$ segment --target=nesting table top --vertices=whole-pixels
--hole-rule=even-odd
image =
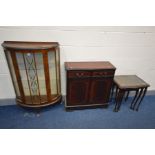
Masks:
[[[117,75],[119,76],[115,76],[114,79],[115,85],[116,83],[118,87],[122,89],[133,88],[140,88],[149,87],[150,85],[136,75]]]

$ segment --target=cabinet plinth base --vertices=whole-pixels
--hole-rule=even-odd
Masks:
[[[23,107],[36,108],[44,107],[52,105],[59,103],[61,103],[62,99],[62,96],[60,96],[54,100],[50,102],[46,102],[39,104],[26,104],[28,103],[25,104],[21,102],[20,103],[17,99],[16,102],[17,104]]]
[[[65,110],[67,111],[71,111],[69,110],[73,111],[71,110],[77,110],[90,109],[103,108],[108,108],[108,105],[110,104],[106,103],[104,104],[97,104],[89,105],[85,105],[71,106],[66,106],[65,104]]]

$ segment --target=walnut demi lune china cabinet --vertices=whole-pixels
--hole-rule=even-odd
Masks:
[[[107,61],[101,61],[96,62],[65,62],[66,73],[67,79],[67,88],[66,93],[67,91],[65,106],[67,111],[68,110],[75,109],[79,109],[89,107],[107,107],[108,105],[110,95],[111,87],[112,89],[113,80],[116,68],[109,62]]]
[[[58,103],[61,101],[61,97],[60,74],[60,65],[59,44],[56,42],[29,42],[9,41],[5,41],[2,45],[4,49],[9,68],[16,95],[16,100],[19,105],[27,107],[41,107],[53,104]]]

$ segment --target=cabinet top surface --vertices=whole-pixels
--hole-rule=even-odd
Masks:
[[[117,69],[108,61],[95,61],[91,62],[65,62],[65,66],[66,70],[95,70],[110,69]]]
[[[55,47],[59,46],[58,45],[58,43],[56,42],[29,42],[13,41],[4,41],[2,44],[3,47],[7,49],[7,48],[12,49],[18,49],[25,50],[23,49],[28,50],[43,49],[49,49]]]

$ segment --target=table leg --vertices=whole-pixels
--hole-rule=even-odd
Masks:
[[[127,91],[127,92],[125,99],[125,103],[127,101],[130,91]]]
[[[115,97],[115,103],[117,98],[118,92],[118,87],[116,85]]]
[[[119,89],[116,100],[115,105],[115,107],[113,111],[116,112],[117,112],[121,109],[120,108],[122,101],[123,98],[125,93],[125,90]]]
[[[117,109],[117,100],[118,92],[118,88],[116,84],[115,96],[114,100],[115,104],[115,107],[113,111],[116,111]]]
[[[110,102],[111,102],[113,97],[115,85],[114,82],[113,82],[111,90],[110,98]]]
[[[143,87],[140,91],[138,96],[133,106],[133,110],[134,110],[137,103],[137,102],[141,96],[143,91]]]
[[[136,93],[133,99],[131,104],[130,109],[133,109],[133,106],[136,99],[138,95],[139,91],[140,90],[136,90]]]
[[[143,94],[138,104],[136,109],[134,110],[138,111],[140,105],[147,91],[147,89],[146,87],[143,91]]]

